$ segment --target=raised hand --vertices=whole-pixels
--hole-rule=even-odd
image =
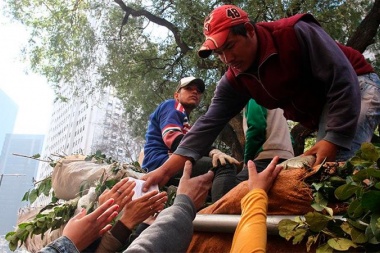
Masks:
[[[106,201],[91,213],[86,216],[86,210],[82,209],[80,213],[79,213],[69,220],[64,229],[62,235],[68,237],[72,241],[79,251],[81,251],[90,245],[94,241],[101,236],[106,232],[112,228],[110,223],[118,214],[117,210],[120,207],[116,204],[114,204],[114,200],[111,198]]]
[[[196,177],[190,178],[192,170],[192,165],[190,161],[186,161],[184,168],[183,174],[180,180],[179,185],[177,191],[177,195],[184,194],[188,196],[193,202],[197,210],[203,206],[209,190],[211,188],[214,175],[213,171],[209,171],[202,175]]]

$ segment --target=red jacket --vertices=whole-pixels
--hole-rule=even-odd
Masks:
[[[367,63],[362,55],[357,51],[337,43],[323,30],[315,19],[310,14],[302,14],[272,22],[257,23],[255,27],[258,40],[258,59],[254,60],[259,63],[243,73],[239,73],[230,68],[218,83],[210,106],[206,114],[199,118],[191,130],[183,139],[175,153],[181,155],[198,159],[203,149],[211,144],[230,119],[240,112],[251,98],[255,99],[257,103],[269,109],[282,108],[286,118],[301,123],[310,128],[317,129],[322,111],[327,105],[327,120],[325,124],[326,134],[324,138],[341,147],[349,148],[356,131],[357,121],[359,116],[361,99],[357,75],[373,72],[373,68]]]
[[[311,128],[316,128],[318,123],[321,112],[327,100],[328,93],[334,86],[340,90],[339,94],[345,93],[350,96],[358,97],[357,75],[373,72],[372,66],[367,63],[361,53],[349,47],[336,43],[344,54],[335,56],[343,62],[349,60],[354,69],[355,73],[349,69],[342,69],[342,64],[336,69],[329,69],[315,70],[314,66],[321,64],[329,64],[325,60],[318,62],[318,57],[314,61],[313,66],[310,66],[311,57],[305,57],[305,51],[313,52],[313,48],[309,48],[307,44],[300,45],[300,38],[293,27],[300,19],[319,25],[317,21],[309,14],[299,14],[294,16],[273,22],[257,23],[256,30],[259,41],[259,65],[246,73],[238,73],[232,68],[228,68],[227,78],[233,88],[247,92],[260,104],[269,109],[278,108],[284,109],[286,118],[303,124]],[[360,98],[353,102],[350,98],[349,105],[356,104],[360,110]],[[359,110],[349,112],[350,117],[357,118]],[[319,49],[317,54],[325,53]],[[348,86],[356,86],[353,90]],[[333,42],[330,47],[334,48]],[[331,53],[326,50],[326,54]]]

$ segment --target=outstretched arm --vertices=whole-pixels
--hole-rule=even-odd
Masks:
[[[61,237],[49,244],[38,252],[43,253],[74,253],[79,252],[89,246],[93,241],[101,236],[111,228],[110,222],[117,216],[118,205],[114,205],[114,199],[109,199],[90,214],[86,215],[86,210],[84,209],[78,214],[69,220],[63,231],[63,233]]]
[[[230,252],[266,252],[267,229],[266,224],[267,206],[268,200],[267,193],[270,189],[277,176],[281,170],[283,166],[276,166],[279,157],[275,157],[265,170],[261,173],[257,173],[255,165],[252,161],[248,161],[248,170],[249,174],[248,185],[250,192],[241,200],[242,210],[242,215],[234,236],[232,246]]]
[[[193,225],[192,223],[198,208],[202,206],[209,190],[212,184],[212,180],[214,175],[212,171],[194,178],[190,178],[192,166],[188,160],[185,165],[184,172],[179,184],[176,198],[172,206],[162,211],[158,216],[156,220],[150,227],[143,231],[139,237],[131,244],[125,252],[185,252],[191,240],[193,231]]]
[[[160,187],[165,185],[169,180],[169,179],[182,169],[188,159],[187,157],[175,154],[172,154],[166,162],[161,166],[155,170],[144,175],[141,179],[147,181],[144,183],[143,190],[144,192],[148,191],[149,187],[153,185],[157,185],[157,183]]]

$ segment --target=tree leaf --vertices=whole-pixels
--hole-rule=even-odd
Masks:
[[[367,236],[366,236],[364,231],[361,231],[353,227],[351,231],[351,238],[354,243],[363,244],[367,242],[368,240]]]
[[[41,157],[41,155],[40,154],[36,154],[31,157],[36,159]]]
[[[371,191],[365,192],[362,197],[362,207],[372,211],[375,212],[379,212],[380,210],[380,191],[376,191],[372,190]]]
[[[340,186],[335,190],[335,195],[337,199],[342,200],[346,200],[352,196],[359,188],[358,186],[354,185],[351,183],[347,184]]]
[[[378,242],[380,242],[380,213],[373,213],[371,216],[370,224],[370,228],[372,233]]]
[[[320,192],[315,192],[313,196],[313,202],[311,206],[317,211],[321,211],[327,206],[328,202],[323,196]]]
[[[287,240],[289,240],[293,237],[295,228],[299,225],[298,223],[289,219],[283,219],[278,223],[279,235]]]
[[[329,221],[333,219],[330,217],[317,212],[310,212],[305,215],[306,222],[309,226],[310,230],[314,232],[319,232],[326,227]]]
[[[27,191],[24,195],[21,201],[28,201],[29,197],[29,191]]]
[[[373,144],[369,142],[366,142],[362,144],[360,150],[361,150],[361,154],[362,158],[372,162],[376,162],[379,158],[379,155],[376,148]]]
[[[332,238],[327,241],[328,245],[332,248],[339,251],[346,251],[351,247],[357,248],[357,245],[352,241],[348,239],[344,238]]]
[[[357,199],[356,199],[352,201],[348,207],[347,212],[348,216],[353,219],[355,219],[359,217],[363,214],[364,211],[361,204],[362,204],[361,200]]]
[[[302,242],[302,241],[306,234],[308,230],[304,228],[296,228],[296,231],[295,229],[294,234],[293,245],[297,244],[301,242]]]
[[[316,243],[318,241],[319,235],[320,234],[315,234],[317,235],[311,235],[309,236],[306,244],[307,250],[307,252],[309,252],[312,245]]]
[[[316,253],[333,253],[333,248],[330,247],[329,244],[326,244],[328,243],[322,245],[316,249]]]
[[[32,203],[37,199],[38,195],[38,191],[37,189],[33,189],[30,193],[29,195],[29,199],[30,203]]]

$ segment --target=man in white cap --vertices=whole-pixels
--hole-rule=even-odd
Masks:
[[[190,114],[200,103],[202,94],[205,89],[204,81],[191,76],[182,78],[177,87],[174,94],[174,99],[170,99],[162,102],[150,116],[148,128],[146,135],[146,143],[144,147],[144,158],[142,164],[142,168],[150,172],[161,166],[169,157],[174,152],[184,136],[191,128],[189,120]],[[192,172],[192,176],[197,176],[205,173],[209,170],[214,167],[215,177],[212,189],[212,201],[216,201],[231,189],[235,184],[235,176],[236,172],[234,164],[240,164],[237,160],[216,149],[210,148],[205,150],[202,158],[195,163]],[[167,185],[178,185],[179,180],[182,175],[182,171],[171,177]]]

